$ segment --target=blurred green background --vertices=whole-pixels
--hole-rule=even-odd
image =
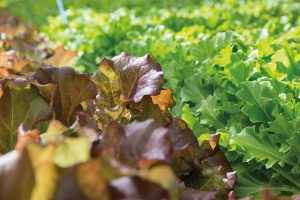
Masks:
[[[72,8],[85,8],[89,7],[96,11],[107,12],[113,11],[121,7],[140,9],[146,12],[150,8],[163,8],[178,7],[176,8],[191,6],[195,6],[200,5],[201,0],[149,0],[145,1],[139,0],[62,0],[64,5],[65,9]],[[59,14],[59,11],[57,5],[56,0],[0,0],[0,6],[4,6],[10,10],[14,14],[21,17],[29,24],[42,24],[47,22],[47,16],[55,16]],[[209,2],[213,3],[215,1],[209,1]]]

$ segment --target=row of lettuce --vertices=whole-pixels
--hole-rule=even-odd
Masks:
[[[205,199],[209,200],[222,199],[238,199],[234,189],[237,179],[237,172],[233,171],[219,145],[220,134],[213,135],[199,145],[196,137],[183,120],[172,115],[170,111],[175,105],[172,90],[163,88],[163,72],[159,63],[150,55],[136,57],[124,52],[110,59],[103,59],[97,71],[92,75],[77,72],[74,68],[65,66],[72,65],[76,52],[66,51],[62,45],[54,49],[47,47],[47,40],[25,25],[4,10],[0,9],[0,199],[15,200],[65,199],[80,200],[88,200],[141,199],[145,200],[162,199]],[[267,197],[273,196],[266,191]]]
[[[139,56],[148,53],[152,55],[161,63],[164,73],[165,86],[173,89],[175,93],[174,97],[177,103],[172,112],[186,121],[200,141],[207,139],[210,134],[218,132],[221,136],[221,145],[234,169],[238,171],[239,177],[237,191],[242,195],[257,194],[268,184],[276,193],[291,194],[300,190],[300,156],[299,151],[300,131],[300,19],[299,15],[300,3],[291,1],[227,1],[222,3],[209,4],[191,8],[150,9],[146,11],[138,9],[119,9],[112,13],[96,12],[91,9],[71,9],[66,11],[68,23],[64,22],[60,17],[50,17],[46,26],[42,27],[43,32],[54,42],[65,44],[69,48],[79,52],[76,69],[81,71],[92,72],[96,70],[101,60],[105,56],[112,57],[125,50]]]

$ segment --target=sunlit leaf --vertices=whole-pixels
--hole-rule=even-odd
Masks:
[[[64,48],[64,46],[58,46],[55,50],[53,56],[45,60],[44,63],[56,67],[70,66],[74,64],[75,62],[76,56],[77,56],[76,52],[72,51],[69,51]]]

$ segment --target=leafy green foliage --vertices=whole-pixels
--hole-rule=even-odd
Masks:
[[[136,55],[143,55],[149,52],[160,62],[164,73],[165,86],[171,88],[175,93],[174,98],[177,103],[172,112],[186,120],[197,136],[209,133],[221,132],[224,138],[222,145],[227,152],[227,157],[231,162],[240,161],[241,163],[234,165],[241,175],[245,170],[249,174],[239,180],[239,184],[243,189],[239,190],[241,195],[257,195],[264,187],[266,183],[275,188],[276,192],[290,194],[300,190],[299,180],[300,176],[299,163],[299,136],[300,117],[299,113],[300,41],[299,2],[291,1],[227,1],[211,4],[207,3],[199,7],[188,8],[152,9],[142,12],[137,9],[119,9],[111,13],[105,12],[98,13],[90,9],[71,9],[67,11],[67,16],[70,22],[66,24],[58,17],[50,17],[48,21],[50,26],[45,26],[43,30],[51,40],[62,42],[70,48],[79,51],[80,57],[76,67],[82,69],[83,65],[90,67],[84,69],[89,72],[94,71],[104,55],[115,56],[125,49]],[[256,184],[255,191],[248,183],[252,181]],[[254,162],[257,167],[252,167],[249,162]]]

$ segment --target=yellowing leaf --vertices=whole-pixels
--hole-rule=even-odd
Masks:
[[[150,170],[145,177],[147,179],[151,181],[159,184],[165,188],[166,189],[171,189],[174,185],[177,180],[177,178],[172,170],[169,166],[160,166],[150,169]]]
[[[89,143],[87,139],[83,137],[78,137],[80,138],[65,138],[59,145],[56,152],[54,161],[57,166],[62,167],[69,167],[79,163],[87,161],[90,157],[89,152]]]
[[[59,135],[60,135],[64,132],[68,130],[60,121],[56,120],[52,120],[49,125],[47,129],[46,133],[45,133],[40,136],[43,142],[44,141],[55,141]]]
[[[79,185],[86,197],[90,200],[100,200],[98,199],[106,200],[110,200],[110,197],[108,185],[107,181],[105,180],[105,176],[99,159],[96,159],[82,164],[78,166],[76,173],[76,178]]]
[[[144,178],[152,182],[156,183],[160,185],[165,189],[169,191],[171,198],[169,199],[179,199],[180,193],[180,192],[177,187],[177,184],[178,180],[171,167],[167,166],[158,166],[151,169],[150,170]]]
[[[31,200],[39,200],[43,199],[45,200],[49,200],[53,199],[54,193],[56,189],[56,182],[58,179],[57,169],[54,163],[54,157],[56,148],[55,145],[48,145],[44,147],[39,146],[36,144],[32,143],[27,146],[28,151],[34,170],[36,182],[36,184],[34,188],[32,193]]]

